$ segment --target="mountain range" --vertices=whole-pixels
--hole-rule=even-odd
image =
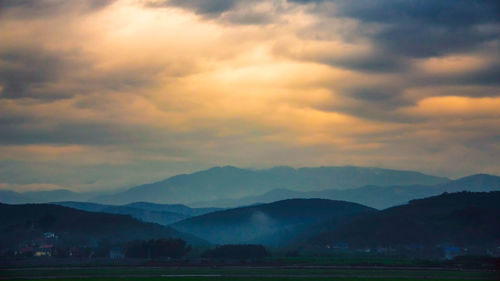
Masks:
[[[188,204],[192,202],[253,196],[279,188],[304,191],[314,191],[326,189],[347,189],[370,185],[386,186],[420,184],[426,185],[447,182],[447,178],[426,175],[418,172],[346,166],[342,167],[326,167],[306,168],[276,167],[269,169],[257,170],[245,169],[230,166],[216,167],[190,174],[178,175],[159,182],[137,186],[125,191],[113,194],[98,196],[90,201],[108,204],[124,204],[139,201],[145,201],[157,203],[179,203]]]
[[[20,193],[4,190],[0,192],[0,202],[12,204],[27,203],[41,203],[74,201],[83,202],[93,202],[108,205],[123,205],[119,207],[106,207],[104,212],[129,214],[142,220],[166,224],[203,213],[203,208],[217,207],[222,208],[230,208],[295,198],[319,198],[349,201],[380,209],[406,203],[410,200],[436,195],[443,192],[474,191],[478,192],[500,190],[500,177],[483,174],[474,175],[455,180],[422,174],[417,172],[347,166],[339,167],[293,168],[283,166],[260,170],[243,169],[230,166],[224,166],[193,173],[174,176],[159,182],[134,187],[124,191],[106,194],[93,192],[79,193],[66,190],[38,191]],[[73,205],[84,210],[91,210],[86,207]],[[188,203],[193,209],[178,203]],[[164,212],[177,213],[170,214]]]
[[[396,205],[404,204],[413,199],[422,198],[440,194],[444,192],[452,192],[469,191],[478,192],[495,191],[500,190],[500,177],[484,174],[478,174],[442,183],[431,185],[407,185],[381,186],[369,185],[345,190],[329,189],[317,191],[304,192],[287,189],[276,189],[258,196],[252,196],[235,199],[222,199],[210,201],[202,201],[193,203],[190,205],[199,207],[206,206],[218,206],[227,208],[262,203],[267,203],[290,198],[320,198],[336,200],[343,200],[357,203],[380,209],[387,208]]]
[[[180,204],[158,204],[143,202],[139,202],[118,206],[84,202],[65,201],[61,202],[54,202],[53,204],[91,212],[96,212],[116,214],[123,214],[132,216],[132,217],[145,222],[151,222],[166,225],[191,217],[219,210],[219,208],[193,208]]]
[[[150,239],[168,237],[180,237],[192,245],[207,246],[210,242],[216,244],[239,244],[256,243],[288,249],[293,248],[323,249],[329,245],[348,245],[350,249],[381,248],[405,249],[407,247],[414,249],[424,248],[432,251],[455,245],[464,250],[483,249],[497,249],[500,242],[500,190],[490,192],[467,192],[447,193],[422,199],[411,200],[409,203],[385,209],[380,211],[360,204],[343,201],[322,199],[288,199],[271,203],[223,210],[218,210],[178,221],[168,226],[138,221],[128,215],[102,213],[98,211],[104,205],[90,204],[86,207],[95,211],[89,212],[52,204],[22,204],[16,205],[0,204],[0,249],[19,246],[22,241],[31,241],[49,230],[61,236],[58,243],[70,245],[95,245],[100,241],[107,240],[114,244],[141,239]],[[151,208],[169,208],[169,206],[150,205]],[[135,205],[149,205],[143,202]]]
[[[103,192],[76,192],[64,189],[59,189],[55,190],[30,191],[22,192],[17,192],[9,190],[0,190],[0,203],[12,204],[35,203],[47,203],[57,201],[87,201],[98,196],[102,195]]]

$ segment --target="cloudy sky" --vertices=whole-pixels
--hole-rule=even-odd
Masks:
[[[82,191],[126,187],[217,165],[234,165],[244,167],[343,165],[356,165],[415,170],[452,177],[482,172],[500,175],[500,2],[464,0],[330,0],[50,0],[0,0],[0,188],[19,190],[65,188]]]

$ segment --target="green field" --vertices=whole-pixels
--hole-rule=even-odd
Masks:
[[[489,271],[431,269],[397,269],[375,268],[348,268],[326,267],[93,267],[85,268],[78,267],[74,268],[32,268],[0,269],[0,279],[7,280],[40,280],[75,280],[115,280],[119,281],[134,280],[181,280],[185,281],[206,280],[271,280],[275,281],[282,280],[291,280],[295,281],[306,280],[402,280],[410,281],[415,280],[499,280],[498,272]]]
[[[131,277],[115,278],[80,278],[42,279],[45,280],[72,281],[83,281],[87,280],[98,281],[152,281],[163,280],[161,281],[170,280],[194,281],[211,280],[222,280],[249,281],[253,280],[270,281],[325,281],[329,280],[340,281],[370,281],[376,280],[399,281],[419,281],[423,279],[419,278],[374,278],[340,277],[231,277],[226,277],[137,277],[129,278]],[[434,278],[425,278],[425,280],[436,281],[447,281],[480,280],[486,280],[484,279],[464,279]],[[39,279],[19,279],[22,280],[41,280]],[[496,280],[495,278],[490,280]]]
[[[391,266],[418,266],[417,261],[403,257],[397,256],[392,257],[387,255],[361,254],[358,253],[354,254],[341,254],[326,256],[316,256],[284,257],[271,257],[267,259],[270,262],[276,261],[281,264],[304,265],[327,265],[348,266],[353,265],[366,266],[370,265]]]

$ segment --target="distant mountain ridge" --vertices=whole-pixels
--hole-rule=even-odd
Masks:
[[[156,204],[144,202],[137,202],[125,205],[105,205],[103,204],[84,202],[64,201],[62,202],[53,202],[52,204],[68,207],[91,212],[98,212],[114,214],[124,214],[129,215],[139,220],[146,222],[151,222],[166,225],[194,216],[203,214],[214,211],[221,210],[218,208],[193,208],[180,204],[169,205],[165,204]]]
[[[57,201],[86,201],[100,195],[104,192],[76,192],[64,189],[58,189],[56,190],[28,191],[24,192],[17,192],[9,190],[0,190],[0,203],[13,204],[38,203],[45,203]]]
[[[192,208],[188,206],[181,204],[159,204],[147,202],[132,202],[123,206],[137,208],[145,210],[164,212],[164,211],[176,213],[191,217],[192,216],[196,216],[201,215],[212,212],[222,210],[222,208],[215,208],[211,207],[207,208]]]
[[[89,201],[110,204],[124,204],[137,201],[145,201],[155,203],[179,203],[188,204],[192,202],[221,199],[236,198],[261,194],[277,188],[285,188],[306,191],[311,191],[327,189],[348,189],[363,186],[368,184],[381,186],[396,185],[422,184],[426,185],[447,182],[447,178],[426,175],[418,172],[348,166],[338,167],[295,168],[287,167],[275,167],[270,169],[256,170],[245,169],[229,166],[217,167],[193,173],[174,176],[165,180],[132,188],[126,191],[110,195],[99,196]]]
[[[268,245],[281,245],[289,243],[307,232],[309,226],[321,221],[329,219],[336,219],[339,225],[354,217],[375,211],[374,209],[354,203],[321,199],[291,199],[265,204],[238,208],[214,212],[184,220],[171,225],[175,229],[183,232],[201,236],[210,242],[220,244],[233,244],[260,243]]]
[[[371,185],[345,190],[328,189],[319,191],[303,192],[286,189],[276,189],[258,196],[254,196],[237,199],[223,199],[211,201],[206,201],[196,202],[191,205],[196,207],[207,206],[232,207],[248,205],[259,203],[264,203],[293,198],[320,198],[336,200],[342,200],[354,202],[379,209],[383,209],[397,205],[406,203],[411,200],[421,198],[437,195],[446,192],[458,192],[462,191],[483,192],[500,190],[500,177],[486,174],[478,174],[434,185],[418,185],[396,186],[377,186]]]
[[[182,214],[172,212],[164,211],[154,211],[137,208],[126,206],[119,206],[98,204],[94,203],[78,202],[67,201],[65,202],[54,202],[53,204],[91,212],[96,212],[114,214],[118,214],[129,215],[132,217],[141,221],[148,222],[157,223],[163,225],[167,225],[180,220],[190,217]]]

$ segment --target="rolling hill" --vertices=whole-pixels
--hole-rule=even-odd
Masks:
[[[151,222],[166,225],[194,216],[220,210],[219,208],[193,208],[180,204],[156,204],[145,202],[137,202],[125,205],[109,205],[85,202],[63,201],[65,202],[53,202],[52,204],[68,207],[91,212],[98,212],[116,214],[124,214],[129,215],[139,220],[146,222]]]
[[[389,186],[393,185],[432,184],[447,182],[447,178],[431,176],[416,172],[392,170],[376,168],[353,167],[349,166],[341,167],[327,167],[305,168],[278,167],[262,170],[243,169],[230,166],[216,167],[190,174],[178,175],[159,182],[138,186],[125,191],[110,195],[99,196],[89,201],[108,204],[124,204],[139,201],[144,201],[156,203],[187,203],[201,201],[244,197],[257,195],[278,188],[286,188],[294,190],[309,191],[328,189],[347,189],[370,185]]]
[[[288,243],[306,231],[307,227],[324,220],[337,218],[340,224],[357,216],[375,211],[374,209],[353,203],[320,199],[292,199],[272,203],[220,211],[191,218],[178,222],[172,225],[177,230],[195,235],[200,235],[205,239],[213,243],[224,244],[253,243],[260,243],[268,245],[282,245]]]
[[[123,215],[89,212],[51,204],[30,204],[16,205],[0,204],[0,240],[3,247],[15,245],[20,242],[38,237],[44,232],[50,231],[59,235],[62,241],[66,241],[80,245],[88,245],[97,243],[99,241],[106,239],[114,243],[129,241],[139,239],[149,239],[167,237],[177,237],[185,240],[192,244],[206,244],[206,242],[192,235],[181,233],[169,227],[162,226],[157,224],[141,222],[127,215]]]
[[[135,203],[130,203],[123,206],[135,208],[145,210],[163,212],[171,212],[184,215],[189,217],[201,215],[212,212],[222,210],[222,208],[192,208],[182,204],[160,204],[145,202],[133,202]]]
[[[434,246],[442,243],[464,246],[500,246],[500,192],[483,192],[477,193],[465,192],[445,193],[441,195],[423,199],[413,200],[408,204],[391,208],[381,211],[371,213],[351,221],[336,229],[319,235],[311,241],[317,244],[328,244],[338,242],[346,242],[356,247],[412,245]]]
[[[444,192],[452,192],[469,191],[476,192],[495,191],[500,190],[500,177],[486,174],[478,174],[443,183],[432,185],[419,185],[377,186],[371,185],[345,190],[330,189],[318,191],[303,192],[286,189],[276,189],[258,196],[245,197],[238,199],[223,199],[211,201],[204,201],[193,203],[192,206],[209,206],[232,207],[248,205],[259,203],[264,203],[293,198],[320,198],[353,202],[380,209],[391,207],[397,205],[404,204],[413,199],[422,198],[440,194]]]
[[[136,219],[146,222],[151,222],[166,225],[179,221],[186,218],[191,216],[167,211],[156,211],[138,208],[127,206],[118,206],[98,204],[94,203],[80,202],[67,201],[65,202],[54,202],[53,204],[59,205],[86,211],[93,212],[98,212],[114,214],[120,214],[129,215]]]

